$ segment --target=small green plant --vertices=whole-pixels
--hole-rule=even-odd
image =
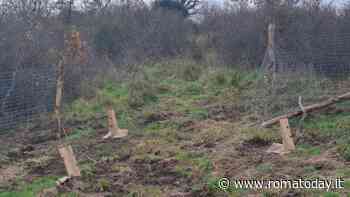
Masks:
[[[95,174],[96,170],[94,166],[94,164],[90,163],[84,163],[86,164],[81,164],[80,166],[82,177],[87,180],[94,180],[96,175]]]
[[[303,169],[305,173],[312,173],[318,170],[313,166],[305,166]]]
[[[350,161],[350,145],[348,144],[342,144],[338,145],[337,149],[340,154],[346,161]]]
[[[105,179],[100,179],[98,182],[98,186],[100,191],[109,191],[111,187],[111,184],[109,180]]]
[[[191,118],[199,120],[203,120],[208,118],[209,117],[209,113],[207,109],[192,109],[194,110],[190,111],[190,113],[189,113]]]
[[[175,168],[175,172],[181,176],[189,178],[193,177],[192,176],[192,170],[191,168],[180,165],[177,165]]]
[[[218,73],[214,73],[214,75],[212,79],[213,83],[213,85],[218,86],[223,86],[227,84],[228,80],[224,72],[216,72]]]
[[[234,87],[240,88],[241,86],[241,84],[243,79],[242,75],[238,72],[235,72],[231,74],[230,81],[230,85]]]
[[[273,170],[272,164],[270,163],[264,163],[259,165],[256,167],[257,172],[258,171],[264,173],[271,173]]]
[[[186,95],[190,95],[188,96],[195,95],[200,95],[202,91],[202,87],[200,83],[196,82],[190,82],[192,83],[188,83],[180,93],[181,96]]]

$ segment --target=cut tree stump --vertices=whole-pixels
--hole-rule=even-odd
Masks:
[[[284,150],[287,152],[296,150],[295,149],[295,145],[292,137],[291,130],[289,124],[289,122],[287,118],[285,118],[280,120],[280,131],[282,138]]]
[[[270,153],[274,153],[282,155],[289,153],[295,150],[295,145],[292,137],[290,128],[289,124],[288,119],[285,118],[280,120],[280,132],[282,139],[283,144],[273,143],[270,148],[265,152]]]
[[[262,127],[267,127],[279,122],[282,119],[289,118],[301,115],[305,112],[306,113],[318,110],[332,105],[336,103],[341,102],[346,100],[350,100],[350,92],[348,92],[348,93],[331,98],[323,102],[319,103],[304,107],[304,112],[301,110],[296,111],[285,114],[274,118],[270,120],[266,121],[261,124]]]
[[[269,153],[273,153],[282,155],[286,153],[285,152],[283,144],[275,143],[273,143],[266,152]]]
[[[109,130],[108,134],[103,137],[103,139],[114,138],[122,138],[127,136],[128,134],[128,130],[126,129],[120,129],[118,125],[115,112],[113,108],[112,107],[108,107],[107,110],[108,126],[108,130]]]
[[[58,146],[59,152],[64,161],[65,167],[69,177],[80,177],[81,175],[80,170],[77,164],[77,163],[72,147],[67,145]]]

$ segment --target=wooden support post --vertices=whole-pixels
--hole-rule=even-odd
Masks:
[[[58,66],[58,70],[57,75],[58,73],[57,79],[55,103],[55,108],[54,108],[57,124],[57,134],[58,138],[61,138],[61,133],[63,129],[62,128],[60,111],[62,99],[63,89],[63,70],[64,58],[61,58],[63,59],[59,61]]]
[[[80,177],[81,175],[79,167],[78,167],[76,159],[73,151],[71,146],[64,145],[58,147],[59,151],[60,154],[64,161],[65,167],[69,177]]]
[[[268,30],[267,47],[266,51],[262,65],[265,71],[268,75],[272,75],[272,83],[273,83],[276,77],[277,69],[275,51],[275,28],[276,28],[275,24],[271,23],[270,23],[268,27]]]
[[[280,132],[282,137],[284,150],[286,152],[294,151],[295,149],[295,145],[292,137],[291,130],[289,124],[289,122],[287,118],[285,118],[280,120]]]
[[[269,153],[273,153],[283,155],[295,150],[295,147],[292,136],[291,137],[291,132],[288,120],[289,119],[285,118],[280,120],[280,133],[282,137],[283,144],[275,143],[272,144],[270,148],[265,152]]]
[[[108,127],[108,129],[109,133],[105,136],[102,138],[106,139],[111,137],[114,138],[122,138],[127,136],[128,134],[128,130],[126,129],[120,129],[118,125],[116,115],[114,109],[110,106],[108,106],[107,109]]]

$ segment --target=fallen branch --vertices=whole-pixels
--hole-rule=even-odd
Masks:
[[[348,92],[348,93],[331,98],[323,102],[319,103],[304,107],[304,111],[302,110],[300,110],[288,113],[274,118],[270,120],[266,121],[261,124],[262,127],[267,127],[279,122],[280,120],[281,119],[294,117],[304,114],[302,113],[307,113],[321,109],[329,106],[342,101],[349,100],[350,100],[350,92]]]

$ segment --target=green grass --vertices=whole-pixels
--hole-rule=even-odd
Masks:
[[[342,169],[338,169],[336,173],[336,176],[339,177],[346,178],[350,178],[350,168],[346,168]]]
[[[201,154],[189,153],[183,152],[179,152],[175,157],[178,161],[183,162],[186,164],[189,164],[190,166],[198,168],[200,171],[206,174],[209,174],[213,168],[213,165],[210,159],[205,156],[206,155]]]
[[[45,177],[34,180],[31,184],[21,183],[20,189],[17,191],[12,191],[2,192],[0,193],[0,197],[36,197],[36,194],[44,189],[54,187],[56,184],[56,180],[59,178],[57,177]]]
[[[321,115],[315,118],[309,118],[305,123],[305,129],[306,135],[310,135],[311,137],[325,140],[329,141],[333,140],[336,141],[337,149],[340,154],[345,160],[350,161],[350,138],[348,134],[350,127],[350,115],[347,113],[341,113],[343,114],[329,115]],[[315,148],[308,147],[305,151],[312,155],[319,154],[319,150]]]
[[[94,133],[95,135],[95,130],[91,128],[78,128],[80,129],[75,129],[71,134],[66,137],[65,136],[65,140],[77,140],[82,138],[83,137],[88,137],[93,135]]]
[[[321,154],[321,150],[320,147],[315,147],[311,145],[307,144],[301,144],[297,146],[297,153],[298,153],[305,156],[316,156]]]
[[[322,194],[322,197],[340,197],[340,194],[335,192],[326,192]]]

